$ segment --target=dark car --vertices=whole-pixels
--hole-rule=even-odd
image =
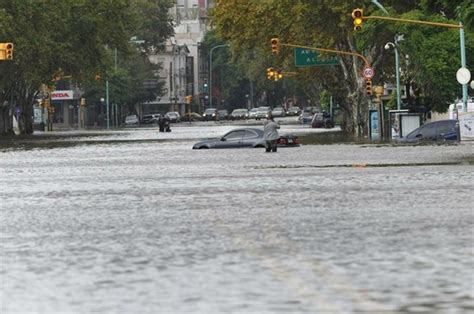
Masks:
[[[193,149],[225,148],[248,148],[265,147],[264,133],[263,130],[255,128],[241,128],[230,131],[220,138],[209,139],[197,143],[193,145]],[[299,142],[297,137],[293,135],[281,135],[277,143],[279,147],[286,147],[299,146]]]
[[[286,113],[289,116],[297,116],[301,114],[301,109],[299,107],[293,106],[291,107],[289,107]]]
[[[211,121],[211,120],[215,121],[219,119],[219,114],[217,109],[215,108],[209,108],[205,110],[202,116],[203,117],[205,121]]]
[[[311,123],[311,127],[314,128],[333,128],[334,124],[332,119],[329,113],[325,112],[321,112],[323,113],[315,113],[313,116]]]
[[[227,110],[218,110],[218,114],[219,120],[228,120],[229,118],[229,114]]]
[[[440,120],[429,123],[427,123],[414,130],[410,133],[404,137],[398,140],[402,142],[413,143],[433,143],[452,142],[460,140],[460,135],[459,124],[458,120]]]

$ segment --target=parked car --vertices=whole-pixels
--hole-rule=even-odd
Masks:
[[[218,110],[218,116],[219,120],[228,120],[229,118],[229,114],[227,110]]]
[[[238,128],[230,131],[223,136],[219,138],[208,139],[197,143],[193,145],[193,149],[227,148],[250,148],[265,147],[264,133],[262,129],[254,128]],[[288,133],[287,135],[281,135],[277,143],[278,147],[292,147],[299,146],[299,142],[297,137]]]
[[[248,110],[246,109],[234,109],[230,115],[231,119],[234,120],[239,120],[248,118]]]
[[[301,114],[301,109],[299,107],[293,106],[291,107],[289,107],[286,113],[289,116],[297,116]]]
[[[256,120],[265,119],[268,117],[271,112],[270,107],[262,106],[263,107],[259,107],[256,113]]]
[[[302,124],[310,124],[313,118],[314,114],[312,111],[302,111],[302,112],[298,118],[298,121]]]
[[[458,120],[440,120],[438,121],[431,122],[423,125],[414,130],[403,138],[397,140],[401,142],[414,143],[433,143],[454,142],[460,140],[460,133],[459,124]]]
[[[213,120],[215,121],[219,119],[219,117],[218,110],[215,108],[209,108],[204,111],[203,115],[202,115],[205,121],[209,121]]]
[[[334,123],[329,113],[325,112],[321,112],[323,113],[315,113],[313,116],[311,123],[311,127],[314,128],[332,128],[334,127]]]
[[[251,119],[256,119],[258,108],[252,108],[249,112],[249,116],[247,116]]]
[[[140,123],[139,119],[137,115],[127,115],[124,121],[125,125],[139,125]]]
[[[185,121],[187,122],[192,121],[190,122],[197,121],[203,121],[204,119],[200,114],[193,112],[188,112],[181,116],[181,121]]]
[[[170,122],[175,123],[180,122],[180,116],[178,112],[172,111],[173,112],[168,112],[167,111],[166,116],[169,118]]]
[[[143,124],[149,124],[158,123],[158,122],[160,118],[161,114],[157,113],[159,114],[147,114],[143,116],[142,121]]]
[[[282,117],[286,116],[286,112],[284,108],[282,107],[275,107],[271,112],[273,117]]]

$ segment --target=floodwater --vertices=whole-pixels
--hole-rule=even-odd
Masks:
[[[277,153],[265,153],[263,149],[191,150],[192,144],[202,138],[222,135],[230,126],[191,126],[174,126],[172,133],[158,133],[155,128],[75,134],[67,133],[0,145],[0,229],[1,235],[0,312],[150,313],[250,313],[391,312],[461,313],[474,311],[474,220],[473,203],[474,143],[443,146],[402,146],[367,144],[302,145],[296,148],[280,148]],[[304,129],[285,125],[282,132],[309,133]]]

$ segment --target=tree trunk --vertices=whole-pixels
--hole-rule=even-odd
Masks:
[[[10,105],[8,102],[4,101],[2,106],[0,108],[0,135],[14,135],[13,127],[12,122],[12,118],[10,109]]]

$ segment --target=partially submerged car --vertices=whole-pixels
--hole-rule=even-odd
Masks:
[[[404,137],[398,139],[399,142],[408,143],[440,143],[453,142],[460,141],[460,137],[459,120],[439,120],[422,125]]]
[[[166,115],[170,121],[170,122],[175,123],[180,122],[180,114],[178,112],[172,111],[171,112],[167,112]]]
[[[197,143],[193,145],[193,149],[229,148],[250,148],[265,147],[264,133],[262,129],[254,128],[238,128],[240,129],[235,129],[228,132],[223,136],[219,138],[208,139]],[[297,137],[290,134],[281,135],[277,142],[278,147],[292,147],[299,146],[299,142]]]
[[[311,123],[311,127],[314,128],[332,128],[334,127],[334,123],[329,113],[325,112],[321,112],[323,113],[315,113],[313,116]]]
[[[129,126],[130,125],[139,125],[140,123],[139,119],[137,115],[127,115],[124,121],[125,125]]]

